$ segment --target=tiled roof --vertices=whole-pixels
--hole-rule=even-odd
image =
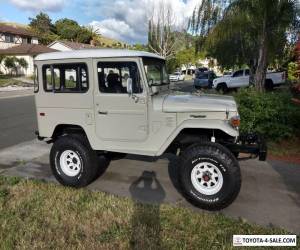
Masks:
[[[95,46],[88,44],[81,43],[68,41],[56,41],[51,44],[47,46],[49,47],[55,43],[58,42],[65,45],[66,46],[74,50],[85,49],[94,49],[95,47]]]
[[[53,52],[57,51],[57,50],[49,48],[49,47],[43,45],[35,44],[21,44],[23,45],[16,46],[6,49],[0,49],[0,54],[3,55],[37,55],[42,53]]]
[[[34,37],[33,33],[28,30],[27,28],[18,26],[16,25],[11,25],[0,23],[0,33],[7,33],[17,35],[25,36]]]

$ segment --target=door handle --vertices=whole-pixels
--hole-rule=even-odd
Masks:
[[[206,118],[206,115],[190,115],[191,118]]]
[[[109,113],[106,111],[98,111],[98,114],[101,115],[107,115]]]

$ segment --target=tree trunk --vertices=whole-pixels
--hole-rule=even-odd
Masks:
[[[260,92],[263,92],[264,90],[265,81],[267,66],[267,39],[266,14],[265,16],[261,37],[260,43],[259,54],[257,63],[257,67],[254,78],[254,81],[256,89]]]
[[[254,86],[255,84],[255,75],[257,68],[257,60],[255,59],[251,59],[249,63],[249,85]]]

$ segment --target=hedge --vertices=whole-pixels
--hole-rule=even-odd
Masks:
[[[267,139],[275,140],[276,141],[284,138],[288,138],[299,134],[300,126],[300,106],[295,105],[291,100],[292,96],[289,90],[285,90],[279,89],[273,92],[259,93],[253,88],[240,89],[234,96],[238,104],[238,108],[241,119],[241,132],[248,132],[253,131],[262,134]]]

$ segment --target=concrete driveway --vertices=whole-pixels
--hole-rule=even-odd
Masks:
[[[251,222],[266,226],[274,226],[284,228],[291,232],[300,233],[300,166],[276,161],[260,162],[256,160],[240,161],[242,173],[242,189],[236,201],[229,207],[221,212],[235,218],[241,218]],[[121,196],[132,197],[144,202],[154,202],[159,203],[164,202],[191,208],[197,211],[202,211],[186,202],[182,197],[178,188],[176,176],[177,166],[177,158],[170,155],[164,155],[163,157],[157,158],[134,156],[128,156],[127,158],[112,161],[104,173],[95,181],[88,188],[92,190],[97,190],[106,192]],[[50,146],[44,143],[33,140],[33,141],[22,143],[0,151],[0,174],[5,175],[40,179],[56,182],[51,173],[49,165],[49,154]]]

